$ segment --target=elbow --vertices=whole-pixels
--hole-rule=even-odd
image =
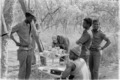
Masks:
[[[111,42],[108,38],[107,43],[108,47],[111,43]]]
[[[78,44],[78,41],[76,41],[76,44]]]

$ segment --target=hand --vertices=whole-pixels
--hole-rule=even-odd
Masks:
[[[99,50],[103,50],[105,48],[101,47],[100,46]]]
[[[28,45],[22,45],[22,44],[17,42],[16,45],[17,46],[24,47],[28,47]]]
[[[59,47],[54,47],[58,50],[61,48]]]
[[[60,80],[62,78],[55,78],[55,80]]]
[[[16,42],[16,46],[22,46],[20,43]]]

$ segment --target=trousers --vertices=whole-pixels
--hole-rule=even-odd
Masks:
[[[20,50],[19,48],[18,52],[18,56],[19,64],[20,64],[19,69],[18,78],[21,79],[29,79],[31,72],[31,67],[32,55],[32,51],[34,50]]]
[[[94,80],[94,79],[96,80],[100,77],[98,76],[99,74],[99,69],[101,57],[100,51],[92,51],[91,49],[89,59],[89,66],[91,74],[91,78]]]

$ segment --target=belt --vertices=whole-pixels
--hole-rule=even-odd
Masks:
[[[18,49],[27,50],[29,50],[33,48],[25,47],[21,47]]]
[[[97,48],[90,48],[91,51],[99,51],[99,49]]]

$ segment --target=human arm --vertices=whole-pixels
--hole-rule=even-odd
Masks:
[[[66,65],[66,68],[64,72],[62,74],[61,78],[64,79],[65,79],[70,75],[71,71],[75,70],[76,67],[74,63],[70,62]]]
[[[90,36],[86,34],[82,34],[82,35],[76,42],[77,45],[82,46],[82,44],[83,44],[88,40],[90,39]]]
[[[104,46],[99,49],[103,50],[109,46],[111,42],[110,41],[108,37],[107,38],[105,34],[102,34],[102,37],[106,42]]]
[[[56,47],[56,45],[53,41],[52,44],[52,48]]]
[[[20,24],[17,24],[17,25],[13,27],[11,32],[10,37],[15,43],[17,46],[22,46],[22,44],[21,44],[15,40],[14,36],[13,35],[14,33],[19,31],[20,27],[19,29]]]
[[[61,36],[59,39],[59,44],[58,44],[60,48],[66,50],[68,53],[69,45],[69,39],[67,38],[65,38]]]

